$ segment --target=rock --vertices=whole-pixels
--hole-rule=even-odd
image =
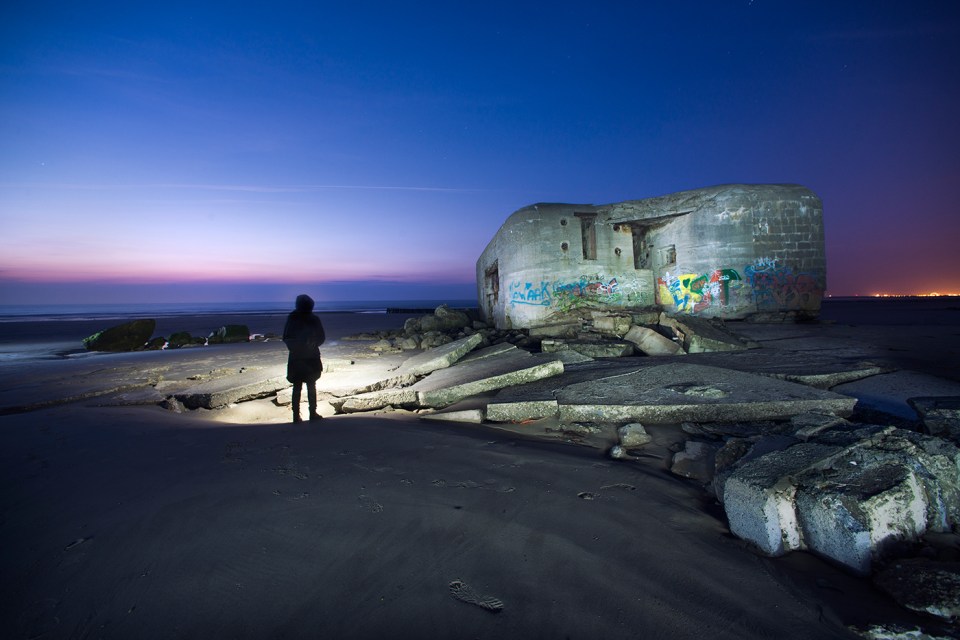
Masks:
[[[632,326],[624,336],[624,340],[628,341],[636,345],[637,349],[649,356],[657,356],[676,355],[684,353],[682,346],[648,327]]]
[[[421,327],[420,318],[414,317],[405,319],[403,330],[405,334],[412,334],[421,332]]]
[[[653,438],[646,431],[642,424],[638,423],[631,423],[621,426],[618,430],[618,434],[620,445],[628,449],[641,447],[651,442]]]
[[[395,347],[390,340],[386,339],[381,339],[376,342],[370,346],[370,349],[376,352],[380,353],[393,351]]]
[[[219,328],[208,336],[208,342],[211,344],[224,344],[244,342],[249,342],[250,331],[246,325],[226,325]]]
[[[156,324],[155,319],[140,319],[118,325],[92,335],[84,339],[83,343],[87,350],[94,351],[104,351],[115,352],[130,351],[143,348],[155,330]]]
[[[634,458],[620,445],[615,445],[609,450],[608,454],[611,459],[618,460],[633,460]]]
[[[449,309],[448,305],[441,305],[434,310],[434,315],[440,323],[440,328],[445,330],[458,329],[471,326],[472,322],[467,315],[462,311]]]
[[[451,337],[436,331],[432,331],[423,335],[421,343],[421,348],[426,350],[436,348],[454,342]]]
[[[407,351],[420,349],[420,341],[418,337],[410,336],[402,339],[399,344],[399,347],[403,350]]]
[[[144,348],[148,350],[162,350],[167,344],[167,339],[161,336],[159,337],[155,337],[147,342]]]
[[[677,475],[698,481],[707,484],[713,479],[714,471],[714,461],[718,447],[707,443],[696,441],[686,441],[684,450],[675,454],[672,461],[671,472]]]
[[[960,618],[960,562],[941,562],[922,559],[911,559],[897,562],[878,573],[873,581],[903,606],[909,609],[947,619]]]
[[[175,349],[194,343],[194,339],[189,332],[176,332],[171,334],[168,340],[168,348]]]

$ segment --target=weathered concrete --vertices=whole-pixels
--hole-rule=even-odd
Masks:
[[[960,443],[960,396],[952,396],[948,397],[925,397],[909,398],[908,403],[918,414],[927,433],[951,440],[955,443]]]
[[[430,413],[421,415],[421,418],[429,420],[470,423],[481,424],[485,419],[485,413],[483,409],[464,409],[464,410]]]
[[[563,372],[563,365],[559,360],[545,355],[535,356],[519,349],[514,352],[508,352],[478,361],[465,363],[436,371],[417,383],[412,387],[417,393],[420,406],[442,408],[470,396],[557,375]]]
[[[601,375],[593,379],[568,385],[557,392],[556,398],[559,402],[561,419],[565,422],[625,422],[660,423],[763,420],[788,417],[808,411],[822,411],[849,416],[856,400],[829,392],[755,375],[699,365],[666,364],[617,373],[615,378]]]
[[[549,417],[559,416],[559,404],[554,400],[533,400],[531,401],[509,402],[494,402],[488,403],[486,408],[487,420],[494,422],[521,422]]]
[[[686,353],[698,353],[738,351],[758,347],[755,343],[748,341],[729,331],[722,324],[706,319],[693,316],[671,317],[664,313],[660,317],[659,324],[670,329],[677,334],[679,342]]]
[[[736,463],[723,484],[723,501],[733,533],[754,543],[764,552],[776,556],[794,549],[808,549],[831,559],[860,574],[868,573],[876,560],[883,556],[890,544],[901,540],[914,541],[927,531],[948,532],[960,521],[960,449],[946,441],[892,427],[868,426],[854,429],[854,425],[823,431],[818,442],[807,442]]]
[[[554,353],[562,351],[572,351],[593,358],[615,358],[633,355],[634,348],[631,344],[623,342],[607,340],[570,340],[546,339],[541,342],[542,352],[547,353]]]
[[[632,326],[624,336],[624,340],[631,342],[643,353],[649,356],[665,356],[682,354],[684,351],[682,346],[676,342],[662,335],[655,330],[648,327]]]
[[[422,376],[437,370],[451,366],[480,344],[482,337],[478,334],[474,334],[467,337],[426,351],[420,354],[410,357],[403,365],[398,373]]]
[[[687,440],[683,451],[678,452],[672,457],[671,472],[677,475],[707,484],[714,478],[714,469],[715,459],[719,446],[692,440]]]
[[[330,404],[340,413],[351,413],[377,410],[390,406],[416,407],[418,403],[417,392],[409,388],[400,388],[396,389],[386,389],[354,395],[347,397],[330,400]]]
[[[617,431],[620,445],[627,449],[641,447],[651,442],[653,438],[647,432],[642,424],[638,423],[632,423],[621,426]]]
[[[934,561],[923,559],[900,560],[884,569],[875,577],[874,582],[905,608],[947,619],[960,619],[960,562],[950,562]]]
[[[831,465],[828,472],[818,468],[809,469],[797,476],[796,508],[804,545],[862,575],[869,574],[874,558],[880,556],[889,542],[917,539],[926,529],[927,502],[925,494],[916,477],[907,467],[896,464],[872,465],[864,461],[863,467],[838,464]]]
[[[189,409],[205,408],[210,409],[220,408],[229,404],[273,395],[282,389],[289,387],[290,383],[286,379],[284,369],[275,367],[256,370],[248,370],[241,373],[198,384],[188,389],[174,394],[174,397]]]
[[[960,395],[960,383],[910,371],[895,371],[832,387],[834,391],[857,398],[863,408],[913,421],[920,421],[916,411],[908,401],[915,397],[950,397]]]
[[[539,203],[519,210],[510,215],[479,257],[476,268],[478,298],[484,318],[501,329],[563,324],[566,315],[583,309],[628,313],[660,304],[672,314],[693,314],[706,317],[740,318],[759,315],[812,317],[818,313],[825,284],[825,259],[821,201],[814,193],[799,185],[722,185],[659,197],[604,205]]]
[[[750,541],[766,554],[776,556],[802,548],[795,503],[796,486],[790,477],[840,452],[840,447],[811,443],[804,443],[760,457],[740,465],[723,485],[723,502],[731,532],[738,537]]]

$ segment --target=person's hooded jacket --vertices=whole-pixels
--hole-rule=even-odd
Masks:
[[[325,340],[325,333],[319,317],[313,313],[314,302],[309,296],[302,294],[296,298],[295,310],[289,314],[283,333],[283,340],[289,351],[287,371],[287,378],[291,383],[314,382],[320,377],[322,370],[321,354],[319,348]]]

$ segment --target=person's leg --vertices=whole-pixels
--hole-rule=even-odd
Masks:
[[[309,420],[317,420],[322,417],[317,412],[317,396],[316,381],[306,382],[307,387],[309,411]]]
[[[297,382],[293,384],[292,399],[293,422],[301,422],[300,412],[300,408],[302,388],[302,382]]]

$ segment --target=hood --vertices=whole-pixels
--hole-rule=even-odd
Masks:
[[[296,311],[305,312],[312,312],[314,308],[314,300],[309,296],[305,294],[300,294],[296,299],[296,303],[295,305]]]

